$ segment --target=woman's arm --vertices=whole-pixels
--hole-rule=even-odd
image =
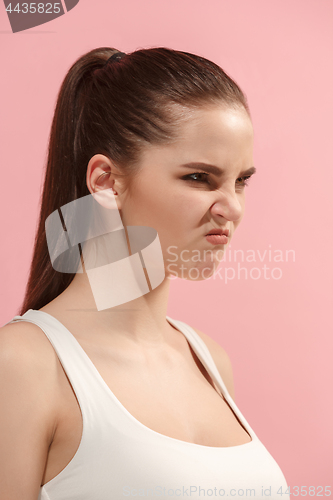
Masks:
[[[0,329],[0,399],[1,403],[0,418],[0,498],[8,500],[37,500],[47,459],[48,449],[53,437],[56,426],[56,386],[55,373],[49,348],[45,343],[47,339],[37,326],[24,322],[6,325]]]
[[[193,327],[192,327],[198,334],[202,339],[208,348],[213,359],[224,383],[231,397],[235,401],[233,374],[231,362],[229,357],[225,350],[215,341],[210,337],[202,332]]]

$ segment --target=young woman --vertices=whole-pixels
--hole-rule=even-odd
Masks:
[[[112,500],[128,496],[198,498],[213,496],[288,498],[287,487],[282,471],[256,435],[235,404],[231,363],[225,350],[207,335],[181,321],[166,317],[170,279],[174,276],[196,281],[212,276],[244,214],[245,186],[255,170],[252,157],[253,131],[247,100],[238,85],[216,64],[193,54],[162,48],[140,50],[127,54],[108,48],[98,48],[80,57],[70,69],[60,89],[51,130],[48,159],[39,223],[28,285],[20,314],[0,329],[0,396],[3,403],[0,420],[0,497],[9,500]],[[82,258],[83,272],[54,270],[45,228],[49,216],[73,201],[111,190],[113,194],[124,230],[135,227],[152,228],[157,231],[164,268],[161,283],[131,300],[119,300],[117,305],[98,309],[91,280]],[[109,289],[99,290],[100,295],[120,292],[112,280],[107,281]]]

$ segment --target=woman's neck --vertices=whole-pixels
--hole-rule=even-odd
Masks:
[[[113,337],[119,334],[125,343],[139,344],[143,346],[152,347],[164,344],[172,328],[166,319],[170,283],[168,277],[157,287],[151,291],[133,300],[108,308],[98,310],[90,283],[86,273],[77,273],[65,291],[41,310],[56,314],[59,320],[63,319],[81,325],[85,331],[85,336],[93,331],[105,334],[112,333]]]

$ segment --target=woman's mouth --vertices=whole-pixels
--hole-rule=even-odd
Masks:
[[[206,236],[206,240],[214,245],[218,245],[220,244],[224,245],[228,243],[228,238],[226,235],[222,234],[209,234],[207,235]]]
[[[228,243],[229,229],[224,228],[224,229],[220,228],[218,229],[214,229],[210,230],[208,234],[205,236],[208,242],[212,243],[213,245],[217,245],[221,244],[224,245]]]

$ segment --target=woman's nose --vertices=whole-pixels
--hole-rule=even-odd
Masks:
[[[218,215],[228,220],[232,221],[236,221],[242,217],[243,211],[243,204],[242,204],[238,194],[234,191],[230,190],[219,191],[211,208],[211,213],[214,215]]]

